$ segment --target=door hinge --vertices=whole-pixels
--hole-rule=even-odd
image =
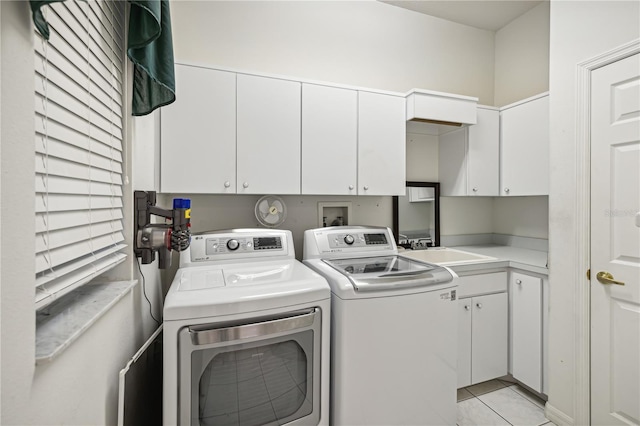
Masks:
[[[587,278],[588,280],[592,279],[590,277],[590,269],[588,269],[586,273]]]

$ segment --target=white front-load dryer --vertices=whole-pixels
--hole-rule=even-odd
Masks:
[[[164,311],[163,366],[163,425],[327,425],[329,412],[330,288],[324,278],[296,260],[291,232],[283,230],[241,229],[194,235],[189,248],[181,254],[180,265],[166,298]]]

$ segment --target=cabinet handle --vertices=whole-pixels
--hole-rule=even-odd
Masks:
[[[504,192],[507,193],[509,193],[510,189],[509,191],[509,188],[504,188]]]
[[[365,191],[369,189],[369,188],[370,187],[365,185],[363,188]]]
[[[249,187],[249,183],[248,182],[244,182],[243,184],[243,188],[247,188]]]
[[[516,284],[521,285],[522,283],[523,282],[519,279],[516,279],[515,282]]]
[[[230,182],[229,181],[225,181],[224,183],[224,187],[227,188],[231,187],[230,186]]]
[[[464,309],[468,311],[469,309],[470,311],[470,306],[468,305],[464,305]]]
[[[476,303],[477,308],[481,309],[482,308],[482,304],[480,303]]]
[[[353,185],[349,185],[348,188],[349,190],[353,190],[354,188],[354,186]]]
[[[477,189],[479,188],[476,187],[472,188],[473,193],[474,192],[477,192],[479,190]]]

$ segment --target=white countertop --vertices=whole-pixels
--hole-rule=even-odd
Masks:
[[[453,249],[495,258],[487,261],[474,261],[473,263],[455,264],[456,263],[446,265],[456,272],[468,272],[496,268],[502,268],[509,267],[544,275],[548,275],[547,258],[547,252],[511,246],[492,244],[484,244],[482,245],[452,246]]]

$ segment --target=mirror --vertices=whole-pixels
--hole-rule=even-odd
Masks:
[[[407,248],[423,248],[440,246],[440,212],[439,205],[440,191],[438,182],[428,182],[406,181],[406,196],[393,196],[393,230],[397,245]]]

